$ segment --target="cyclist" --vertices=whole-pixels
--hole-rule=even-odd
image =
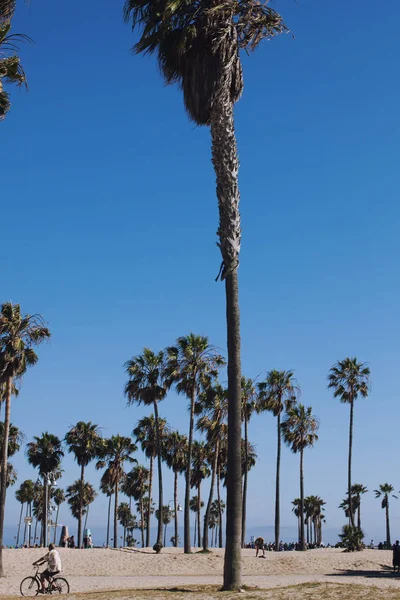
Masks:
[[[45,594],[45,580],[49,581],[49,577],[55,577],[61,570],[61,560],[60,556],[58,552],[55,548],[55,544],[51,543],[48,548],[49,552],[44,556],[32,564],[35,566],[39,566],[47,562],[47,568],[40,574],[40,578],[42,587],[41,592]]]

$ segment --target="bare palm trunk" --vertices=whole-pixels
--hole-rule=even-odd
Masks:
[[[191,470],[192,452],[193,442],[194,420],[194,409],[196,397],[196,389],[194,384],[191,395],[190,410],[189,436],[188,443],[188,452],[186,473],[185,492],[184,521],[184,554],[191,553],[190,538],[190,480]],[[196,373],[193,373],[193,377],[196,378]]]
[[[24,527],[24,531],[23,544],[26,545],[27,528],[28,526],[27,522],[25,521]],[[29,511],[29,506],[27,502],[26,508],[25,517],[28,517]]]
[[[203,542],[203,550],[208,552],[209,539],[208,541],[209,526],[210,514],[214,491],[216,472],[218,463],[219,451],[219,439],[217,438],[215,442],[214,454],[214,458],[212,468],[212,473],[210,485],[210,491],[205,514],[204,519]]]
[[[3,546],[4,524],[6,496],[7,474],[8,452],[8,444],[9,436],[10,418],[11,400],[12,378],[8,377],[6,381],[6,396],[5,407],[4,430],[4,434],[2,454],[0,487],[0,577],[5,577],[5,574],[3,566],[3,552],[2,554]]]
[[[30,502],[29,505],[29,515],[31,518],[31,523],[29,529],[29,547],[31,547],[31,537],[33,526],[32,528],[33,523],[32,518],[32,502]]]
[[[23,510],[24,506],[24,503],[21,503],[21,506],[20,515],[18,527],[17,534],[16,544],[18,547],[19,543],[20,530],[22,519]]]
[[[144,520],[143,501],[143,495],[141,492],[140,502],[140,506],[141,524],[141,539],[142,549],[144,546]]]
[[[148,501],[147,520],[146,543],[146,547],[150,547],[150,519],[151,515],[152,495],[153,470],[153,464],[154,460],[153,456],[150,456],[149,477],[149,492]]]
[[[115,498],[114,511],[114,548],[118,548],[118,523],[117,519],[118,503],[118,486],[119,482],[117,481],[115,485],[114,494]]]
[[[59,515],[60,505],[57,506],[56,518],[54,530],[54,539],[53,541],[55,545],[56,543],[57,529],[58,523],[58,519]]]
[[[281,450],[281,431],[280,412],[277,417],[277,451],[276,474],[276,490],[275,505],[275,551],[279,551],[280,533],[280,472]]]
[[[355,526],[353,508],[352,495],[351,491],[352,469],[352,453],[353,431],[353,424],[354,406],[354,402],[355,401],[351,400],[350,405],[350,413],[349,436],[349,443],[348,466],[348,484],[349,506],[349,516],[350,524],[353,528]],[[353,398],[353,392],[352,395]]]
[[[88,529],[87,528],[87,526],[89,510],[90,505],[87,505],[87,508],[85,517],[84,530]]]
[[[80,488],[79,500],[78,523],[78,548],[82,548],[82,523],[83,503],[83,499],[84,477],[84,465],[81,465]]]
[[[248,472],[248,421],[245,407],[244,414],[244,447],[244,461],[245,469],[244,467],[243,486],[242,513],[242,534],[241,545],[243,549],[245,542],[246,524],[247,502],[247,494]]]
[[[387,548],[390,549],[391,547],[390,525],[389,518],[389,499],[387,496],[386,507],[386,534]]]
[[[162,548],[163,544],[163,492],[162,469],[162,463],[161,440],[159,425],[158,406],[157,402],[155,400],[154,405],[155,426],[156,434],[157,457],[158,465],[158,482],[159,500],[159,504],[158,508],[159,514],[157,535],[156,548],[156,552],[160,552]]]
[[[110,535],[110,525],[111,511],[112,493],[109,495],[108,512],[107,527],[106,544],[107,548],[109,547]]]
[[[200,517],[201,509],[201,482],[199,481],[197,485],[197,526],[198,536],[197,534],[198,540],[198,547],[202,546],[201,545],[201,515]]]
[[[178,547],[178,473],[176,470],[174,473],[174,547]]]
[[[197,526],[196,522],[197,524],[197,518],[195,514],[194,523],[194,536],[193,547],[196,547],[196,538]]]
[[[358,529],[361,530],[361,497],[359,497],[358,500],[358,509],[357,513],[358,525]]]
[[[218,545],[221,549],[223,546],[223,541],[222,518],[221,498],[220,485],[220,466],[218,463],[217,476],[217,489],[218,511],[218,521],[219,519],[218,528]]]
[[[300,508],[302,515],[304,512],[304,483],[303,460],[303,451],[301,448],[300,453]],[[303,551],[305,550],[304,527],[304,518],[301,522],[300,543],[300,550]]]
[[[36,518],[35,524],[34,535],[34,545],[36,544],[37,534],[38,519]]]

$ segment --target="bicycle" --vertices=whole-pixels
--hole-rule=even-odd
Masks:
[[[39,566],[33,566],[37,569],[35,575],[24,578],[20,585],[20,591],[22,596],[37,596],[41,591],[41,582],[38,574],[39,570]],[[49,577],[48,585],[45,590],[45,594],[68,594],[70,590],[69,583],[65,578],[56,576],[57,577]]]

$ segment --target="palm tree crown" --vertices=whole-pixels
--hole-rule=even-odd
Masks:
[[[339,397],[342,403],[353,403],[359,396],[364,397],[368,397],[369,387],[370,370],[366,364],[358,362],[357,358],[348,358],[337,362],[331,369],[328,378],[328,388],[334,389],[334,398]]]
[[[61,445],[61,440],[56,436],[45,431],[41,436],[42,437],[34,436],[33,441],[28,443],[26,452],[29,464],[38,469],[41,476],[56,471],[59,467],[64,454]]]

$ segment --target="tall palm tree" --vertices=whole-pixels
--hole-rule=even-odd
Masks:
[[[208,464],[208,459],[210,450],[210,446],[205,444],[203,441],[194,441],[192,451],[191,485],[192,488],[196,487],[197,493],[197,498],[198,502],[197,509],[197,520],[198,542],[198,546],[200,547],[202,543],[201,536],[201,518],[200,520],[201,512],[201,483],[210,476],[210,470]]]
[[[123,528],[123,547],[127,546],[126,545],[126,533],[127,529],[132,522],[133,516],[130,508],[128,503],[122,501],[118,507],[117,512],[119,521]]]
[[[217,377],[218,371],[224,364],[224,359],[209,342],[207,337],[190,333],[189,335],[177,338],[175,346],[167,347],[168,361],[168,374],[170,382],[174,382],[178,393],[186,396],[190,402],[189,432],[188,439],[188,459],[186,473],[184,513],[184,553],[191,553],[190,532],[190,497],[192,454],[194,431],[194,425],[195,403],[200,393],[209,386],[211,381]]]
[[[101,445],[100,429],[97,425],[90,422],[79,421],[76,425],[72,426],[65,436],[65,442],[69,452],[74,454],[74,457],[81,470],[80,478],[81,482],[81,488],[82,495],[84,490],[84,479],[85,467],[98,456]],[[78,548],[82,548],[82,523],[83,495],[80,501],[80,517],[78,514]]]
[[[16,489],[15,496],[16,500],[21,504],[20,514],[17,531],[16,546],[20,545],[19,544],[19,539],[24,505],[26,502],[25,492],[24,485],[24,481],[17,490]]]
[[[257,408],[258,412],[267,411],[272,412],[273,416],[277,418],[277,447],[276,470],[275,509],[275,551],[279,551],[280,533],[280,473],[281,451],[281,416],[283,411],[289,408],[296,400],[299,390],[292,371],[285,371],[271,370],[266,374],[266,379],[258,384],[259,395]]]
[[[381,508],[385,509],[386,517],[386,544],[387,548],[391,549],[390,523],[389,516],[389,497],[391,496],[396,499],[399,498],[393,494],[394,490],[393,486],[387,483],[379,485],[379,489],[374,490],[376,499],[382,497]]]
[[[228,409],[228,401],[227,390],[217,383],[207,388],[200,396],[195,408],[195,412],[201,416],[198,420],[197,427],[200,431],[206,434],[208,449],[208,459],[211,469],[211,479],[209,495],[204,518],[203,537],[203,551],[208,551],[208,534],[210,514],[214,491],[215,482],[219,461],[220,440],[222,432],[222,428],[227,417]]]
[[[81,499],[83,499],[82,513],[87,517],[90,504],[93,503],[97,495],[93,485],[86,481],[82,482],[80,478],[66,488],[66,498],[71,511],[72,516],[78,520],[81,509]],[[78,546],[79,549],[81,546]]]
[[[22,315],[19,305],[8,302],[1,305],[0,314],[0,384],[5,384],[6,390],[4,427],[5,431],[3,444],[0,486],[0,577],[4,577],[4,572],[2,556],[5,507],[6,497],[8,450],[8,437],[10,424],[11,396],[15,380],[20,379],[29,367],[37,364],[38,358],[33,348],[50,337],[50,332],[44,325],[43,319],[37,315]]]
[[[39,474],[43,479],[43,507],[47,506],[49,497],[48,488],[48,475],[55,472],[60,469],[60,464],[64,454],[61,444],[61,440],[56,436],[47,432],[43,432],[41,437],[35,436],[32,442],[27,444],[26,452],[28,461],[34,468],[38,468]],[[46,538],[45,534],[47,523],[47,517],[46,510],[43,510],[42,521],[42,530],[45,540]]]
[[[367,487],[361,484],[353,484],[351,488],[351,494],[356,497],[355,498],[356,502],[355,502],[357,509],[357,526],[361,531],[361,495],[362,495],[368,492],[368,491]]]
[[[132,497],[139,505],[140,518],[141,540],[142,548],[145,544],[144,539],[144,528],[145,524],[144,507],[144,502],[145,494],[148,493],[149,487],[149,470],[141,465],[136,465],[126,476],[121,490],[131,499]]]
[[[349,441],[348,458],[348,488],[350,525],[354,527],[354,513],[352,505],[352,496],[351,492],[352,482],[352,450],[353,434],[354,402],[360,396],[364,398],[368,396],[369,386],[370,369],[366,365],[366,363],[361,363],[354,357],[339,361],[332,367],[328,376],[328,387],[333,389],[335,398],[340,398],[340,401],[350,405]]]
[[[244,460],[245,468],[243,472],[242,512],[242,538],[241,542],[243,548],[245,543],[246,527],[247,501],[248,473],[247,465],[248,463],[247,457],[248,443],[248,424],[252,415],[256,408],[258,401],[258,396],[254,380],[248,378],[242,377],[241,383],[242,395],[242,421],[244,424],[244,445],[245,455]]]
[[[150,415],[139,420],[135,428],[132,433],[133,436],[140,445],[142,450],[149,459],[149,475],[148,498],[147,508],[152,507],[152,494],[153,476],[154,460],[157,456],[158,447],[157,443],[156,422],[154,415]],[[163,448],[163,440],[168,435],[169,429],[165,419],[158,417],[158,428],[161,441],[161,448]],[[150,521],[151,513],[147,511],[145,520],[146,524],[146,546],[150,547]]]
[[[238,175],[239,165],[234,123],[234,105],[244,91],[240,50],[253,51],[262,39],[271,37],[285,30],[281,17],[272,9],[256,0],[246,0],[235,2],[201,0],[197,2],[178,2],[167,0],[155,3],[150,0],[125,0],[125,19],[141,32],[141,36],[134,49],[138,53],[156,53],[163,78],[168,83],[177,83],[183,91],[184,103],[191,119],[198,125],[211,126],[212,159],[216,175],[219,213],[218,244],[223,259],[217,279],[225,280],[228,356],[229,422],[229,455],[227,549],[225,557],[224,588],[239,589],[241,580],[241,508],[242,504],[240,460],[241,388],[240,324],[237,269],[239,265],[241,230],[240,224]],[[187,531],[185,552],[189,538]]]
[[[54,531],[54,541],[53,539],[54,544],[56,544],[57,532],[58,520],[59,516],[59,512],[61,504],[65,502],[66,497],[64,492],[61,488],[57,488],[54,492],[52,496],[52,500],[53,500],[56,507],[57,507],[55,524]]]
[[[165,355],[163,351],[156,353],[145,347],[142,354],[134,357],[125,363],[126,371],[130,379],[125,386],[125,394],[128,400],[128,404],[138,403],[139,404],[152,405],[154,412],[157,456],[158,464],[158,490],[159,494],[158,503],[158,509],[160,513],[160,518],[158,522],[157,541],[153,548],[157,553],[160,552],[163,546],[163,525],[162,521],[163,499],[162,462],[161,434],[159,424],[158,407],[158,403],[166,397],[169,388],[169,384],[166,378],[166,366]]]
[[[200,511],[204,506],[204,500],[203,502],[200,498],[200,502],[197,494],[190,499],[190,511],[194,513],[195,514],[194,523],[194,530],[193,547],[196,547],[196,542],[197,538],[196,536],[197,530],[197,525],[199,509],[199,504],[200,506]],[[198,547],[200,544],[200,542],[198,542]]]
[[[107,520],[106,543],[107,548],[109,547],[110,535],[110,526],[111,508],[111,504],[112,498],[114,491],[114,485],[109,471],[107,469],[101,478],[100,485],[100,491],[107,496],[109,500],[108,503],[108,509],[107,513],[108,517]]]
[[[23,489],[23,496],[25,500],[26,506],[26,510],[25,517],[32,517],[32,504],[34,500],[35,496],[35,483],[29,479],[24,481],[21,485]],[[24,533],[24,544],[27,544],[30,548],[31,542],[31,525],[25,522]]]
[[[174,547],[178,547],[178,541],[179,537],[178,532],[178,475],[184,473],[187,467],[188,443],[187,436],[181,434],[177,431],[172,431],[165,438],[163,446],[163,457],[168,467],[174,472],[174,525],[175,529],[174,536]]]
[[[300,453],[300,514],[304,515],[304,484],[303,453],[305,448],[313,446],[318,439],[317,433],[319,426],[317,418],[312,413],[312,407],[305,408],[304,404],[296,404],[288,408],[286,416],[281,425],[282,432],[284,440],[294,453]],[[304,529],[304,519],[302,518],[301,522],[300,541],[300,550],[305,550]]]
[[[304,517],[305,516],[301,514],[301,502],[300,498],[295,498],[292,502],[293,507],[292,508],[292,512],[294,513],[298,520],[298,540],[300,540],[301,536],[301,521]],[[309,541],[309,537],[307,534],[307,544]],[[304,501],[305,505],[307,501],[307,499],[306,498]],[[307,529],[307,533],[308,535],[308,531]]]
[[[115,503],[114,510],[114,548],[117,548],[118,540],[118,496],[119,488],[125,476],[124,463],[137,463],[136,459],[131,456],[137,449],[136,445],[132,442],[131,438],[117,435],[103,441],[99,454],[101,458],[96,464],[96,469],[107,467],[108,474],[106,480],[108,479],[114,488],[114,499]]]
[[[166,546],[167,528],[168,525],[171,521],[173,512],[169,506],[170,505],[167,505],[163,507],[162,515],[164,530],[164,546]],[[160,519],[160,514],[158,508],[155,512],[155,515],[158,520]]]

